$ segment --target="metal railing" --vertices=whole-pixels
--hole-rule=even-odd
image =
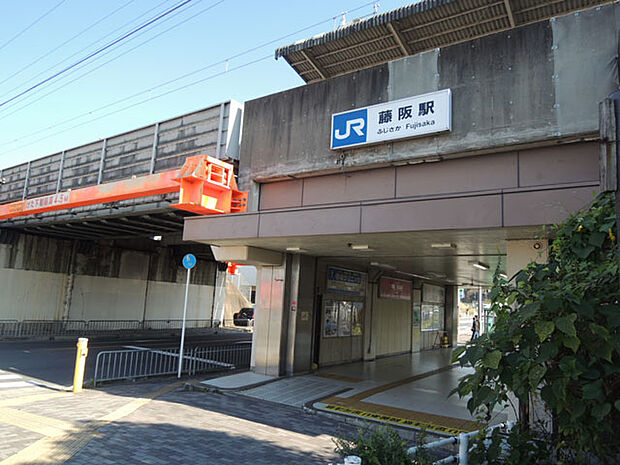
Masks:
[[[458,445],[458,454],[449,456],[437,461],[433,462],[433,465],[453,464],[468,465],[469,461],[470,443],[470,439],[478,435],[480,431],[461,433],[460,435],[409,448],[407,454],[415,456],[416,452],[422,449],[428,450],[451,445]],[[514,422],[507,422],[488,427],[486,437],[491,437],[492,431],[498,428],[503,429],[508,432],[514,427]]]
[[[10,337],[16,337],[18,333],[19,327],[19,322],[16,320],[11,320],[5,319],[0,321],[0,336],[4,335]]]
[[[177,332],[181,330],[182,319],[159,319],[142,321],[138,320],[41,320],[0,320],[0,337],[15,337],[20,338],[39,337],[74,336],[119,335],[145,331],[152,332],[161,332],[170,331]],[[206,329],[217,328],[222,326],[218,320],[205,319],[186,320],[186,328],[191,332],[199,332]]]
[[[469,454],[471,450],[470,445],[470,439],[480,434],[480,430],[467,433],[462,433],[458,436],[451,437],[409,448],[407,452],[410,456],[415,457],[416,453],[422,450],[427,450],[436,449],[441,447],[458,445],[458,454],[449,456],[439,460],[434,461],[432,465],[454,464],[465,465],[469,465]],[[499,428],[508,433],[514,426],[514,422],[505,422],[489,427],[486,431],[485,440],[491,437],[493,430]],[[356,456],[345,457],[343,465],[364,465],[360,457]],[[502,450],[506,449],[505,442],[502,446]]]
[[[174,348],[159,348],[145,349],[141,348],[98,352],[96,360],[95,371],[93,379],[93,385],[106,381],[122,380],[177,374],[179,358],[179,347]],[[230,370],[250,367],[251,343],[238,343],[233,345],[228,345],[187,347],[183,352],[183,360],[182,373],[191,376],[201,373]]]

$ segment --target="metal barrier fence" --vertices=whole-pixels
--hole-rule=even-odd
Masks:
[[[16,320],[0,320],[0,336],[5,335],[9,337],[16,337],[18,332],[19,322]]]
[[[107,351],[100,352],[97,356],[93,381],[93,385],[106,381],[122,380],[177,374],[179,358],[179,347],[173,348],[134,349]],[[200,373],[229,370],[241,368],[249,368],[251,352],[251,343],[239,343],[234,345],[189,347],[184,350],[182,373],[192,376]]]
[[[181,331],[182,319],[140,320],[69,320],[65,321],[55,320],[0,320],[0,337],[43,337],[66,336],[85,336],[133,333],[143,331]],[[219,320],[205,319],[186,320],[186,328],[190,333],[222,326]]]

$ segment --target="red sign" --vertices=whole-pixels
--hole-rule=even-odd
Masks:
[[[388,298],[411,301],[412,289],[412,282],[410,281],[402,280],[394,278],[382,277],[380,281],[379,297],[384,298]]]

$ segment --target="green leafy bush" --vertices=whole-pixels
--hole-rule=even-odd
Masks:
[[[367,428],[365,429],[358,429],[357,437],[351,438],[341,438],[335,439],[336,447],[336,452],[343,458],[350,455],[355,455],[361,457],[363,465],[412,465],[411,457],[407,453],[407,444],[392,427],[387,426],[374,429]]]
[[[553,463],[548,446],[543,435],[516,427],[505,434],[498,429],[493,430],[489,435],[483,428],[478,435],[472,439],[472,447],[470,451],[469,461],[470,465],[549,465]]]
[[[531,397],[540,395],[554,422],[553,448],[560,455],[567,453],[578,463],[594,456],[606,461],[620,453],[620,442],[616,437],[620,423],[620,339],[618,335],[620,316],[616,216],[613,196],[605,194],[598,197],[588,210],[572,216],[556,228],[547,263],[530,265],[516,275],[510,283],[496,276],[491,294],[496,321],[494,332],[485,334],[468,345],[454,350],[453,360],[475,368],[475,372],[462,378],[454,391],[462,397],[469,396],[468,407],[472,413],[488,413],[497,405],[505,406],[513,395],[524,405],[528,405]]]

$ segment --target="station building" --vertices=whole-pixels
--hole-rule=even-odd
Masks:
[[[185,218],[184,239],[211,245],[215,259],[258,266],[254,343],[254,371],[268,375],[303,374],[318,367],[434,349],[446,335],[450,345],[456,341],[458,286],[490,286],[495,271],[510,276],[531,260],[545,260],[551,225],[587,205],[598,192],[612,188],[616,176],[601,139],[600,104],[618,85],[618,46],[620,11],[617,3],[588,0],[555,1],[527,0],[428,0],[345,25],[333,31],[276,50],[276,58],[285,59],[307,83],[300,87],[246,102],[239,165],[239,188],[250,190],[250,209],[242,214]]]

